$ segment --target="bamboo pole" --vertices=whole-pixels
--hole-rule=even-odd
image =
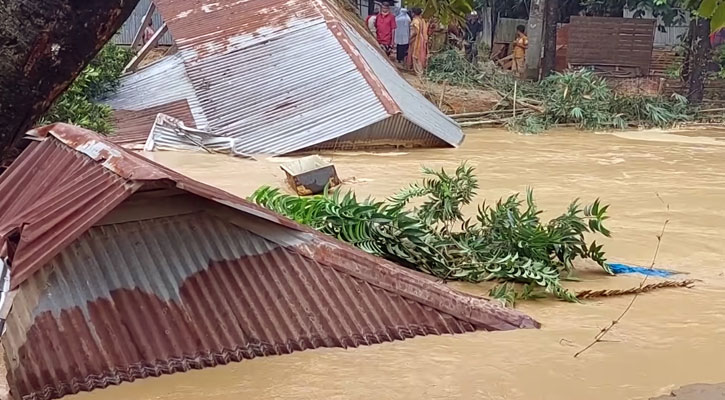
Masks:
[[[513,103],[513,118],[517,117],[516,116],[516,112],[517,96],[517,82],[515,79],[514,84]]]
[[[470,127],[482,125],[496,124],[500,124],[504,123],[504,119],[497,119],[493,120],[487,120],[477,121],[465,122],[458,124],[462,127]]]
[[[447,81],[444,81],[442,90],[438,104],[438,105],[439,110],[442,106],[445,96],[447,85]]]
[[[511,112],[511,109],[501,109],[497,110],[492,110],[477,112],[464,113],[454,114],[449,114],[448,116],[453,119],[466,118],[470,118],[479,117],[492,114],[498,113],[502,113]]]

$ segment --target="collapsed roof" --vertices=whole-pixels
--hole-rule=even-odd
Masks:
[[[215,188],[196,182],[124,149],[91,132],[61,123],[31,131],[32,143],[0,178],[0,243],[10,263],[14,298],[2,342],[12,397],[28,399],[49,399],[142,378],[219,365],[251,358],[322,347],[355,347],[423,335],[539,327],[532,318],[484,299],[456,292],[424,275],[380,259]]]
[[[253,0],[220,2],[211,0],[157,0],[156,5],[175,41],[179,51],[122,79],[121,88],[107,101],[117,112],[143,115],[145,109],[164,113],[211,134],[234,137],[236,153],[257,154],[282,154],[302,150],[328,148],[340,149],[369,146],[437,147],[458,146],[464,137],[458,125],[439,110],[407,82],[379,50],[352,12],[343,9],[331,0]],[[148,136],[150,126],[126,126],[139,121],[119,118],[119,141],[129,143],[129,135],[135,138]]]

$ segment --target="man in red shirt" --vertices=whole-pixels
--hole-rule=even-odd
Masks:
[[[393,39],[396,26],[395,16],[390,11],[390,4],[386,2],[382,4],[380,13],[377,16],[375,23],[377,40],[388,56],[390,55],[393,47]]]

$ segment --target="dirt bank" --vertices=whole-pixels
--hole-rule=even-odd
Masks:
[[[448,114],[456,114],[470,112],[488,111],[492,109],[500,99],[499,95],[492,91],[483,90],[476,88],[468,88],[434,83],[424,79],[418,78],[415,74],[404,73],[402,74],[409,83],[435,104],[444,112]]]

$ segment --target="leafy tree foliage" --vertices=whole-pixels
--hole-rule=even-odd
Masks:
[[[585,10],[588,14],[599,16],[615,16],[622,17],[624,9],[634,11],[633,17],[638,18],[644,17],[646,12],[650,12],[654,18],[661,18],[662,24],[658,26],[658,29],[663,30],[668,26],[679,25],[685,23],[688,12],[683,8],[679,0],[583,0],[582,4]]]
[[[697,14],[704,18],[710,19],[710,27],[712,32],[715,32],[721,29],[725,28],[725,0],[685,0],[684,3],[690,9],[697,10]],[[660,2],[664,0],[656,0]]]
[[[434,18],[442,24],[445,25],[452,23],[462,24],[465,20],[465,16],[472,11],[473,7],[472,0],[411,0],[407,5],[410,7],[420,7],[423,11],[423,17],[428,18]]]
[[[106,105],[96,102],[96,100],[117,88],[121,74],[125,65],[130,61],[132,54],[130,50],[108,43],[81,73],[66,92],[55,102],[41,120],[39,124],[45,124],[57,122],[65,122],[74,124],[101,133],[110,133],[112,129],[112,110]]]
[[[609,273],[602,246],[586,240],[585,234],[611,235],[604,226],[608,207],[598,200],[584,207],[575,199],[563,214],[549,221],[543,221],[530,189],[524,197],[515,194],[491,204],[481,203],[474,219],[465,218],[462,209],[473,201],[479,186],[472,167],[462,164],[452,173],[424,168],[425,180],[409,186],[385,201],[376,201],[369,198],[361,201],[351,191],[343,194],[340,190],[311,197],[299,197],[282,194],[278,189],[262,187],[251,196],[250,200],[377,256],[383,257],[406,267],[423,271],[440,278],[475,282],[495,280],[528,284],[525,295],[533,298],[533,289],[537,288],[565,300],[576,301],[576,297],[560,285],[560,276],[573,274],[575,259],[591,259]],[[423,203],[417,207],[409,207],[413,199]]]

